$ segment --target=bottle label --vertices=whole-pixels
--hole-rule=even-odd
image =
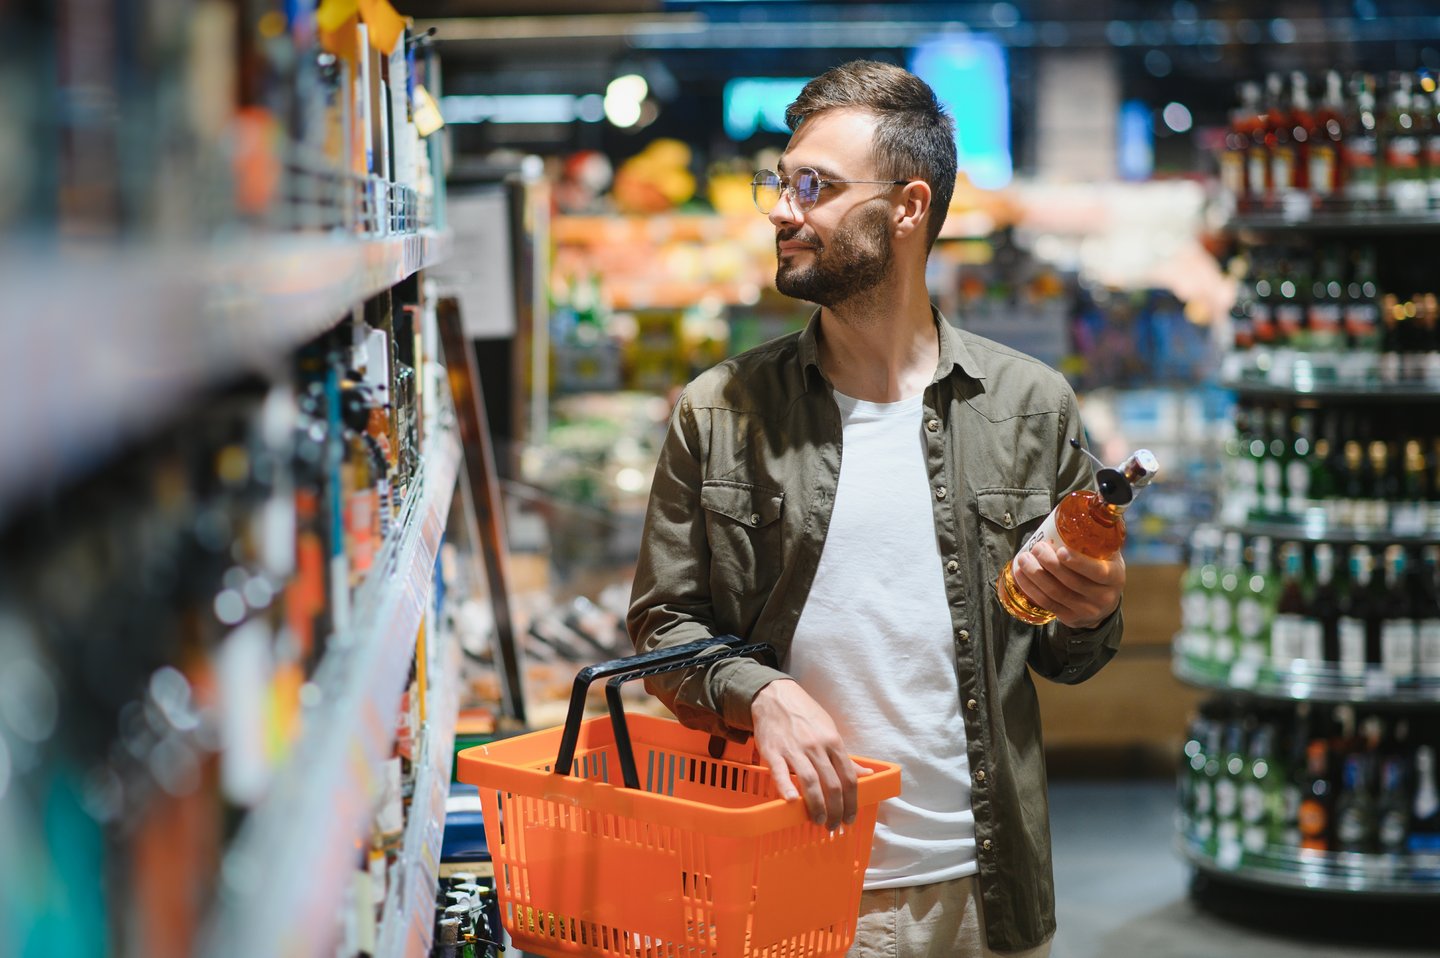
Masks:
[[[1365,623],[1361,620],[1350,617],[1342,617],[1339,622],[1339,664],[1341,673],[1348,676],[1364,675],[1366,665],[1365,646]]]
[[[1269,303],[1257,302],[1252,305],[1251,318],[1251,327],[1252,335],[1255,341],[1262,344],[1268,344],[1274,341],[1276,334],[1273,310]]]
[[[1265,615],[1264,608],[1260,602],[1252,596],[1244,596],[1237,604],[1237,625],[1241,637],[1247,645],[1254,644],[1263,631]]]
[[[1215,813],[1218,818],[1223,819],[1233,818],[1238,810],[1239,793],[1235,782],[1227,777],[1222,777],[1215,784]]]
[[[1283,473],[1281,463],[1276,459],[1267,456],[1261,467],[1263,493],[1264,497],[1263,504],[1266,511],[1274,516],[1283,513],[1285,500],[1283,485]]]
[[[1379,198],[1379,187],[1376,168],[1377,144],[1373,135],[1360,135],[1348,138],[1342,150],[1346,172],[1346,179],[1343,192],[1348,199],[1372,202]]]
[[[1271,159],[1271,183],[1276,194],[1282,194],[1287,193],[1294,189],[1296,161],[1294,148],[1280,146],[1273,151]]]
[[[1303,328],[1305,312],[1303,307],[1299,304],[1291,302],[1283,302],[1275,308],[1275,323],[1277,336],[1285,342],[1293,344]]]
[[[1342,320],[1342,308],[1338,302],[1328,301],[1311,304],[1308,314],[1308,322],[1312,345],[1316,348],[1332,348],[1339,343]]]
[[[1381,639],[1382,665],[1385,672],[1397,678],[1409,678],[1415,674],[1417,637],[1415,620],[1410,619],[1387,619],[1382,622]]]
[[[1240,787],[1239,802],[1241,820],[1248,824],[1258,824],[1263,822],[1265,813],[1265,794],[1257,782],[1247,782]]]
[[[1299,616],[1289,613],[1276,615],[1271,632],[1271,661],[1276,670],[1288,671],[1293,668],[1296,660],[1302,658],[1301,641],[1303,622]]]
[[[1334,148],[1327,144],[1316,144],[1311,147],[1309,157],[1309,182],[1312,193],[1320,197],[1331,197],[1334,192],[1334,174],[1336,157]]]
[[[1300,658],[1303,664],[1311,666],[1317,665],[1323,661],[1323,624],[1317,619],[1304,619],[1301,624]]]
[[[1058,549],[1063,542],[1057,527],[1058,505],[1046,518],[1042,524],[1029,536],[1017,551],[1017,555],[1031,551],[1040,541],[1048,541],[1053,547]]]
[[[1413,178],[1419,175],[1420,169],[1421,144],[1419,138],[1411,135],[1392,135],[1389,139],[1385,155],[1390,174],[1396,178]]]
[[[1196,782],[1194,789],[1194,808],[1196,815],[1207,819],[1213,810],[1214,805],[1213,798],[1213,784],[1208,780],[1202,779]]]
[[[1268,159],[1264,150],[1259,148],[1252,148],[1247,154],[1248,191],[1251,198],[1259,198],[1264,196],[1269,192],[1267,183]]]
[[[1378,323],[1378,308],[1374,302],[1359,301],[1348,304],[1343,310],[1345,330],[1351,336],[1357,338],[1364,338],[1369,336],[1376,330]]]
[[[1440,619],[1424,619],[1419,621],[1417,628],[1417,670],[1420,676],[1427,678],[1440,678]]]
[[[1219,156],[1220,175],[1223,188],[1235,198],[1241,198],[1245,195],[1244,158],[1240,151],[1226,151]]]
[[[1285,468],[1285,473],[1288,509],[1291,514],[1298,515],[1303,513],[1309,501],[1310,473],[1308,465],[1302,460],[1295,459],[1288,463]]]
[[[1365,842],[1367,829],[1364,816],[1357,811],[1348,808],[1341,810],[1337,816],[1335,828],[1337,842],[1342,846],[1349,846],[1353,848],[1360,846]]]

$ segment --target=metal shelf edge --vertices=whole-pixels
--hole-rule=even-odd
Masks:
[[[1354,868],[1344,875],[1326,874],[1325,869],[1344,869],[1328,855],[1311,863],[1297,863],[1295,872],[1257,865],[1242,865],[1232,868],[1222,867],[1215,859],[1196,847],[1190,838],[1181,832],[1175,839],[1181,855],[1205,873],[1218,877],[1292,891],[1344,894],[1372,897],[1440,897],[1440,872],[1434,877],[1416,877],[1413,865],[1390,876],[1364,874],[1363,869]],[[1380,864],[1386,861],[1382,855],[1358,855],[1358,859]]]
[[[92,469],[152,421],[173,413],[177,401],[230,374],[273,366],[281,356],[334,325],[347,310],[449,254],[450,233],[427,231],[379,238],[258,236],[224,242],[210,249],[153,246],[121,251],[0,248],[0,283],[8,290],[5,321],[0,321],[0,356],[9,357],[10,366],[0,378],[0,405],[30,410],[7,445],[14,454],[0,459],[0,519],[25,497]]]
[[[222,869],[228,888],[222,890],[202,955],[218,956],[234,954],[316,956],[330,953],[345,886],[364,846],[362,837],[379,793],[381,768],[393,745],[395,717],[407,672],[406,666],[430,591],[434,563],[458,475],[459,443],[453,432],[440,435],[426,461],[423,491],[406,513],[406,522],[375,566],[379,581],[365,586],[352,619],[358,626],[338,640],[315,680],[325,692],[317,714],[306,717],[313,725],[228,853]]]
[[[433,936],[433,920],[439,876],[439,864],[459,702],[458,686],[454,679],[460,667],[456,656],[450,653],[437,671],[428,706],[430,716],[423,733],[423,763],[417,775],[410,814],[397,867],[399,879],[392,883],[392,894],[388,897],[376,953],[377,958],[421,958],[429,954]]]
[[[1377,670],[1370,670],[1363,676],[1338,676],[1329,672],[1296,673],[1292,672],[1267,676],[1257,667],[1255,677],[1235,681],[1233,664],[1228,679],[1209,674],[1195,666],[1191,658],[1177,649],[1183,637],[1176,636],[1171,671],[1177,679],[1196,688],[1283,701],[1308,701],[1339,704],[1352,703],[1423,707],[1440,705],[1440,678],[1419,678],[1404,687],[1393,677]]]

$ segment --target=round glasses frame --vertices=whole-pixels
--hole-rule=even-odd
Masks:
[[[812,168],[800,167],[787,177],[770,170],[757,171],[752,179],[752,199],[758,211],[767,215],[773,211],[788,192],[796,209],[803,212],[812,209],[819,200],[821,190],[827,186],[845,184],[902,185],[909,183],[910,179],[875,180],[828,179]]]

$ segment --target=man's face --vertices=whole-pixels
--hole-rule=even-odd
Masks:
[[[893,262],[892,209],[885,186],[855,183],[824,186],[815,205],[808,210],[799,210],[788,191],[768,216],[776,228],[777,254],[776,286],[785,295],[832,307],[872,288],[888,277]],[[877,179],[870,155],[875,119],[861,111],[833,110],[807,119],[793,136],[780,162],[780,174],[787,175],[799,167],[812,167],[826,179]]]

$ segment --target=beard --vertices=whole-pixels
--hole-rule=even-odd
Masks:
[[[776,285],[781,294],[831,308],[870,291],[884,281],[888,275],[894,258],[888,206],[877,205],[857,210],[858,218],[854,224],[836,233],[829,245],[822,247],[817,243],[808,265],[777,263]],[[798,229],[777,236],[778,242],[795,238],[805,239]]]

